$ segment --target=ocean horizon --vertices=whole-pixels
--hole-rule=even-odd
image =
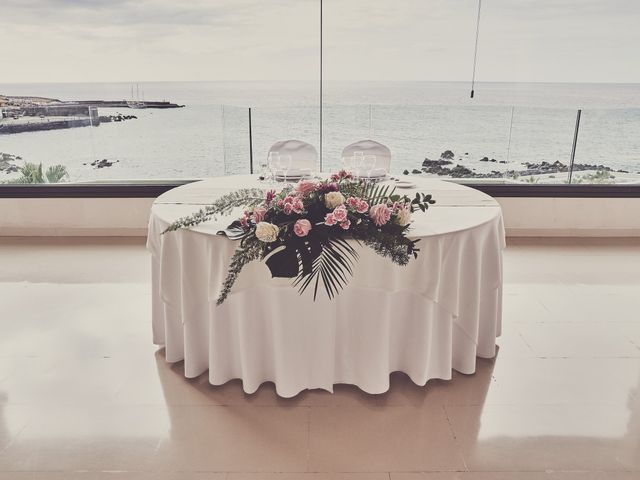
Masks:
[[[323,160],[326,170],[339,167],[342,147],[367,137],[389,146],[393,154],[392,170],[395,174],[420,168],[425,158],[436,159],[447,149],[455,153],[453,161],[477,172],[520,170],[528,163],[555,162],[569,163],[578,108],[582,113],[575,163],[605,166],[634,173],[640,173],[640,84],[476,82],[475,99],[469,99],[469,82],[326,82],[323,86]],[[136,85],[146,101],[166,100],[186,106],[180,109],[164,110],[142,109],[100,109],[100,115],[135,114],[138,119],[92,127],[0,135],[0,152],[21,157],[25,162],[66,165],[72,181],[145,180],[165,178],[196,178],[249,171],[248,107],[252,107],[252,136],[255,166],[275,141],[296,138],[320,147],[319,83],[315,82],[220,82],[149,82],[0,84],[0,94],[14,96],[38,96],[69,100],[112,100],[131,99],[131,87]],[[103,159],[115,162],[111,168],[95,169],[90,163]],[[484,156],[496,162],[480,162]]]

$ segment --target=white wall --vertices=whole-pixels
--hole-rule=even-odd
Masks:
[[[0,200],[0,236],[145,236],[151,205],[154,199],[147,198],[16,198]]]
[[[502,207],[508,236],[565,236],[569,237],[640,236],[640,198],[496,198]]]
[[[153,199],[140,198],[124,199],[74,199],[0,199],[0,236],[145,236],[150,208]],[[640,236],[640,198],[627,199],[573,198],[497,198],[503,209],[508,236]]]

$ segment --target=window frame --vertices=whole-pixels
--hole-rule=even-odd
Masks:
[[[139,183],[98,184],[49,184],[45,185],[11,184],[0,186],[0,198],[154,198],[172,189],[198,180],[194,179],[175,181],[158,181]],[[532,185],[493,183],[468,183],[463,181],[458,183],[479,190],[493,197],[590,198],[640,198],[640,184],[577,184],[573,185],[563,184]]]

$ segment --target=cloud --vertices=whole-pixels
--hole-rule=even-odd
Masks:
[[[5,38],[11,38],[11,48],[0,49],[0,64],[12,66],[3,70],[3,81],[169,80],[239,79],[243,80],[316,79],[319,60],[319,0],[2,0],[0,23]],[[557,81],[640,81],[640,66],[635,60],[640,39],[640,0],[492,0],[484,2],[480,34],[478,80]],[[325,78],[334,80],[389,79],[468,80],[471,67],[478,0],[324,0]]]

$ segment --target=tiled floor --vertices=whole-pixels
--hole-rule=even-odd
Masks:
[[[140,240],[20,240],[0,239],[0,479],[111,480],[331,479],[354,480],[549,480],[640,479],[640,241],[512,240],[505,254],[504,332],[496,360],[479,360],[475,376],[456,374],[451,382],[433,381],[419,388],[401,374],[393,374],[391,392],[375,397],[346,386],[337,387],[335,395],[313,391],[288,400],[278,398],[268,383],[253,395],[245,395],[238,381],[219,387],[209,386],[206,376],[189,381],[182,376],[182,364],[170,365],[150,342],[149,259]]]

